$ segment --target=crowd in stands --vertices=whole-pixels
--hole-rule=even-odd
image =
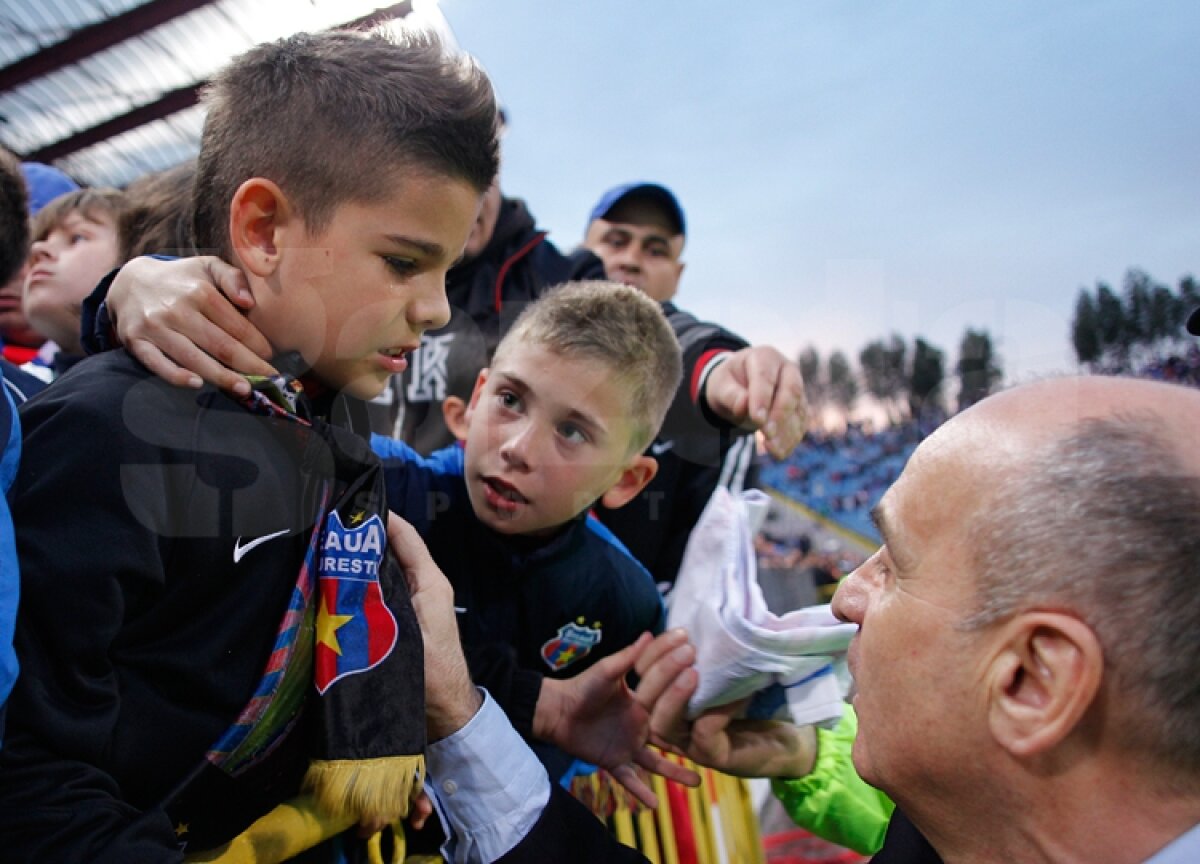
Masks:
[[[881,539],[871,519],[870,510],[899,475],[912,452],[936,423],[927,419],[923,421],[910,420],[875,432],[863,423],[849,423],[843,432],[810,431],[801,446],[784,460],[766,460],[760,469],[760,477],[765,485],[808,507],[816,513],[878,544]]]
[[[1148,358],[1134,361],[1102,363],[1092,370],[1097,373],[1108,375],[1125,375],[1180,384],[1188,386],[1200,386],[1200,347],[1192,343],[1184,349],[1168,352],[1159,352]]]

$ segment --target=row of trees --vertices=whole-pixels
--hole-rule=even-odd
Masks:
[[[1128,270],[1119,291],[1100,281],[1094,289],[1080,288],[1070,333],[1079,364],[1095,369],[1137,369],[1183,348],[1189,342],[1184,325],[1192,311],[1200,308],[1200,283],[1189,275],[1181,278],[1176,288],[1157,282],[1141,269]],[[880,403],[893,421],[945,408],[946,365],[945,352],[919,336],[909,345],[896,333],[886,339],[873,340],[859,352],[857,370],[845,353],[836,349],[824,361],[813,346],[804,349],[798,360],[811,403],[818,407],[832,405],[849,413],[860,394],[868,394]],[[988,395],[1002,378],[1002,370],[988,331],[968,328],[962,337],[953,374],[959,386],[955,405],[959,411]]]
[[[1104,282],[1097,282],[1094,289],[1081,288],[1077,297],[1071,331],[1073,346],[1079,363],[1094,369],[1101,367],[1126,369],[1136,367],[1177,347],[1186,336],[1184,326],[1190,312],[1200,306],[1200,285],[1190,276],[1182,277],[1175,291],[1136,268],[1126,272],[1120,293]]]
[[[811,403],[818,407],[832,404],[848,412],[861,392],[869,394],[881,404],[894,422],[907,416],[918,417],[931,410],[941,410],[945,407],[943,390],[946,383],[945,352],[919,336],[913,342],[911,352],[907,343],[896,333],[888,338],[872,341],[859,352],[857,372],[843,351],[834,350],[824,362],[814,347],[804,348],[798,360]],[[1002,370],[988,331],[968,328],[963,335],[953,373],[958,382],[957,406],[960,410],[986,396],[1002,378]]]

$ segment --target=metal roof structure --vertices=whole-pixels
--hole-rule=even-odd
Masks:
[[[409,0],[381,7],[381,0],[0,0],[0,143],[24,160],[53,164],[85,186],[122,186],[145,173],[170,167],[196,155],[204,114],[197,97],[208,78],[227,61],[254,45],[300,31],[362,27],[403,19],[427,5],[440,18],[435,1]],[[426,25],[442,28],[436,18]]]

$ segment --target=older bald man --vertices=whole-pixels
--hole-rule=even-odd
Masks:
[[[860,626],[850,650],[859,727],[852,760],[861,777],[889,794],[946,862],[1087,862],[1091,864],[1192,864],[1200,860],[1200,452],[1200,391],[1129,378],[1062,378],[1021,386],[988,398],[945,424],[924,442],[874,512],[885,545],[842,583],[834,599],[835,614]],[[682,725],[682,702],[693,682],[685,676],[658,702],[652,723],[656,732],[741,773],[779,774],[780,732],[723,721]]]

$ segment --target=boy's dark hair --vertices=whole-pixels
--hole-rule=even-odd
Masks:
[[[142,255],[164,253],[184,257],[196,254],[191,236],[192,224],[192,196],[196,166],[193,160],[165,170],[145,175],[131,182],[125,189],[128,206],[123,217],[121,234],[124,240],[122,260],[128,260]]]
[[[275,182],[295,205],[310,232],[323,231],[337,206],[348,201],[377,202],[389,193],[389,179],[399,171],[425,170],[464,180],[482,193],[498,171],[497,112],[495,95],[485,74],[470,57],[448,55],[435,35],[406,29],[394,41],[376,33],[332,32],[296,35],[256,47],[235,59],[217,75],[205,94],[207,109],[195,186],[194,239],[197,247],[231,260],[228,233],[229,206],[238,187],[249,178],[262,177]]]
[[[18,158],[6,149],[0,147],[0,285],[6,284],[20,269],[28,256],[30,243],[28,209],[28,193]]]
[[[71,214],[77,212],[90,221],[99,221],[96,216],[105,215],[111,220],[118,237],[118,249],[124,248],[122,218],[126,205],[126,195],[119,190],[105,187],[89,187],[79,189],[59,196],[48,203],[37,213],[32,222],[31,239],[34,243],[43,240]]]

